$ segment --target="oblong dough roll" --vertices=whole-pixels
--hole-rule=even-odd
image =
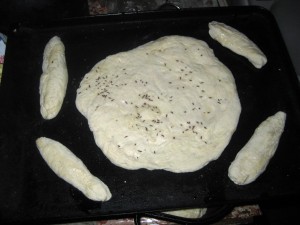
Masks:
[[[59,37],[55,36],[47,43],[44,51],[42,68],[43,72],[40,79],[40,85],[39,89],[40,97],[40,108],[41,114],[44,119],[51,119],[55,117],[59,112],[61,108],[66,92],[68,80],[68,75],[65,57],[65,48],[62,42]]]
[[[248,184],[256,180],[259,175],[264,172],[270,160],[274,155],[276,150],[282,133],[284,129],[286,117],[285,113],[280,111],[274,115],[269,117],[258,126],[250,139],[244,147],[239,151],[234,160],[231,164],[228,171],[228,175],[231,180],[235,183],[239,185],[243,185]]]
[[[80,159],[73,154],[69,149],[60,143],[54,140],[45,137],[41,137],[36,140],[36,144],[41,155],[48,165],[58,176],[78,189],[87,197],[92,200],[97,201],[105,201],[109,200],[112,196],[108,187],[99,179],[91,174],[90,172]]]
[[[260,50],[258,46],[246,36],[242,33],[232,27],[220,22],[213,21],[209,23],[209,33],[212,38],[216,40],[222,45],[227,48],[236,53],[247,58],[256,68],[260,68],[267,63],[267,59],[264,53]]]
[[[193,219],[197,219],[202,217],[206,214],[207,210],[207,208],[193,208],[191,209],[185,209],[181,210],[167,211],[163,212],[163,213],[179,217]]]

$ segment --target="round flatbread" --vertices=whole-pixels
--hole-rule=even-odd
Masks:
[[[226,147],[238,123],[241,107],[234,79],[230,70],[215,57],[213,52],[205,42],[190,37],[176,36],[166,36],[128,51],[109,56],[95,65],[91,71],[85,75],[77,91],[76,105],[79,111],[87,118],[90,128],[94,135],[96,143],[111,162],[126,169],[134,169],[145,168],[150,170],[161,169],[173,172],[189,172],[198,170],[211,161],[217,159]]]

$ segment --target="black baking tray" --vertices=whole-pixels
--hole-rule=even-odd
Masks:
[[[225,8],[211,8],[158,12],[150,12],[69,19],[39,24],[19,24],[8,36],[4,70],[0,90],[0,216],[2,222],[20,223],[25,222],[47,223],[90,220],[132,215],[133,214],[182,208],[201,207],[215,207],[233,204],[243,204],[292,198],[298,198],[300,190],[300,107],[298,80],[274,18],[267,10],[256,7],[227,7]],[[150,171],[143,169],[133,171],[120,168],[114,165],[107,159],[96,145],[86,120],[78,111],[75,106],[76,91],[83,76],[100,60],[111,54],[128,50],[163,36],[175,34],[189,36],[204,40],[214,50],[215,54],[232,72],[235,78],[242,107],[242,111],[237,129],[231,141],[219,159],[210,163],[202,169],[195,172],[178,174],[160,170]],[[280,110],[285,111],[287,115],[286,127],[276,153],[264,173],[253,183],[243,186],[236,185],[228,178],[227,171],[236,154],[248,140],[257,126],[265,119]],[[112,199],[103,203],[90,201],[74,188],[54,174],[42,159],[35,145],[35,139],[41,136],[46,136],[59,141],[68,147],[84,162],[91,172],[105,182],[112,192]],[[69,74],[69,82],[65,100],[61,111],[55,119],[48,121],[42,119],[39,109],[39,79],[42,72],[42,57],[44,48],[49,39],[55,35],[60,36],[66,47],[66,58]],[[223,22],[236,28],[244,33],[258,45],[267,56],[269,62],[261,69],[257,69],[244,58],[235,54],[209,37],[207,23],[213,20]]]

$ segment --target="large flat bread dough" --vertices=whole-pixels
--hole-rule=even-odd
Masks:
[[[78,189],[87,197],[92,200],[97,201],[106,201],[111,198],[111,194],[109,188],[97,177],[93,176],[81,160],[70,151],[67,147],[56,141],[45,137],[41,137],[36,140],[36,144],[41,155],[48,165],[58,176]]]
[[[280,111],[274,115],[269,117],[258,126],[250,139],[244,147],[239,151],[234,160],[231,164],[228,171],[228,175],[231,180],[235,183],[239,185],[243,185],[248,184],[252,182],[258,178],[265,170],[270,160],[275,153],[282,133],[284,129],[286,117],[285,113]]]
[[[222,45],[227,48],[236,53],[247,58],[256,68],[261,68],[267,63],[267,59],[264,53],[260,50],[258,46],[244,34],[232,27],[220,22],[213,21],[209,23],[209,33],[212,38],[216,40]]]
[[[65,49],[64,45],[59,37],[55,36],[51,38],[45,47],[44,51],[42,68],[43,72],[40,79],[39,94],[40,92],[40,110],[41,114],[44,119],[52,119],[57,116],[61,108],[66,92],[68,80],[68,75],[65,57]]]
[[[96,143],[112,163],[127,169],[134,169],[145,168],[150,170],[157,169],[162,169],[174,172],[189,172],[198,170],[211,161],[217,159],[229,142],[238,122],[241,108],[234,79],[229,69],[218,60],[205,42],[193,38],[180,36],[166,36],[138,47],[132,50],[112,55],[96,64],[89,73],[85,75],[77,91],[76,105],[78,109],[88,120],[89,126],[94,135]]]

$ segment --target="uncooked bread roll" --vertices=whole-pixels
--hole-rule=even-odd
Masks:
[[[278,145],[280,138],[285,126],[286,114],[283,112],[279,112],[274,115],[268,118],[259,125],[255,131],[253,135],[246,145],[240,150],[235,159],[230,166],[228,171],[228,175],[231,180],[235,183],[239,185],[243,185],[248,184],[256,180],[258,176],[264,172],[270,160],[274,155]]]
[[[99,179],[91,174],[90,172],[80,159],[73,154],[70,150],[60,143],[51,139],[45,137],[41,137],[36,140],[36,144],[43,158],[51,169],[61,178],[71,184],[78,189],[87,197],[92,200],[97,201],[106,201],[111,198],[111,194],[107,186]]]
[[[186,209],[182,210],[168,211],[163,212],[163,213],[179,217],[192,219],[196,219],[201,218],[206,214],[207,210],[207,208],[195,208],[193,209]]]
[[[214,21],[209,23],[209,33],[211,37],[219,42],[220,44],[238,54],[247,58],[256,68],[260,68],[267,63],[267,59],[264,53],[260,50],[258,46],[246,36],[242,33],[235,29],[223,23]]]
[[[43,72],[40,79],[40,85],[39,89],[40,95],[40,108],[41,114],[44,119],[51,119],[55,117],[59,112],[61,108],[66,92],[68,80],[68,75],[65,57],[65,48],[59,37],[55,36],[56,37],[51,38],[47,44],[44,51],[42,68]]]

